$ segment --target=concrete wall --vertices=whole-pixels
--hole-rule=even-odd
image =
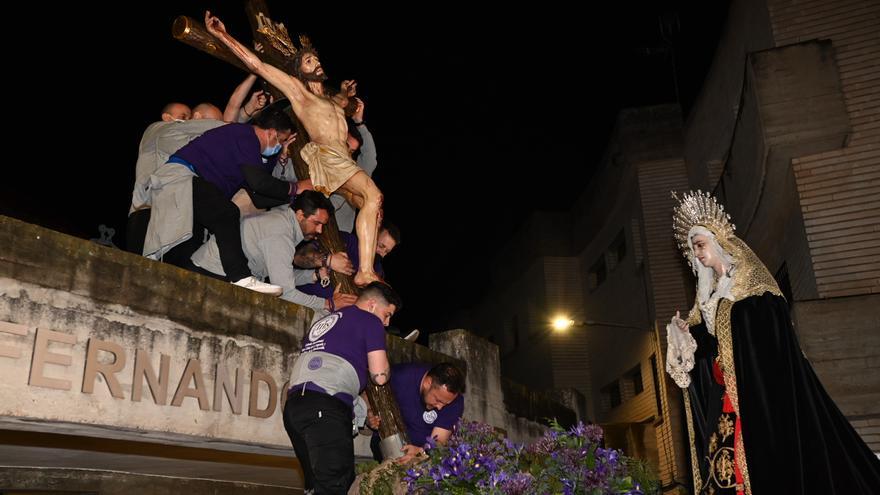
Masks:
[[[15,421],[64,422],[146,432],[152,436],[187,442],[191,436],[238,444],[288,448],[279,416],[291,359],[295,356],[295,347],[257,340],[247,335],[230,336],[194,330],[159,318],[136,314],[121,305],[95,304],[89,298],[0,277],[0,326],[6,351],[0,359],[0,372],[5,378],[0,384],[0,417],[5,422]],[[155,377],[151,386],[147,376]]]
[[[880,3],[873,0],[810,0],[804,1],[768,0],[770,16],[776,47],[785,50],[792,45],[819,40],[831,45],[817,69],[833,64],[837,85],[834,89],[840,92],[850,128],[844,144],[833,149],[805,150],[793,156],[792,162],[819,296],[823,298],[852,295],[880,293],[880,153],[880,66],[877,62],[880,57]],[[822,82],[822,74],[810,74],[812,81]],[[805,104],[814,105],[814,99]]]
[[[3,399],[0,410],[4,422],[64,422],[118,430],[147,432],[166,441],[187,443],[207,438],[236,445],[287,449],[278,406],[291,360],[299,350],[299,339],[311,315],[306,309],[197,275],[4,217],[0,219],[0,245],[5,246],[0,265],[0,337],[3,346],[0,369],[7,378],[0,383]],[[164,386],[148,387],[142,369],[150,367]],[[224,389],[218,377],[225,377],[228,387]]]

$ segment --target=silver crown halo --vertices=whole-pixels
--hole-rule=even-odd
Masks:
[[[724,211],[724,207],[709,193],[698,190],[685,192],[679,197],[675,190],[671,193],[673,198],[679,202],[673,213],[673,225],[674,237],[684,257],[690,262],[688,255],[690,250],[688,242],[688,234],[694,226],[702,226],[713,232],[717,238],[725,239],[734,235],[735,225],[730,222],[731,216]]]

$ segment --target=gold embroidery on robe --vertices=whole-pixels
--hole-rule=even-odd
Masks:
[[[722,435],[722,442],[726,441],[728,437],[734,434],[734,423],[731,419],[729,414],[722,414],[719,418],[718,428],[718,432]]]
[[[711,464],[712,476],[719,488],[733,488],[736,484],[733,449],[729,447],[722,447],[716,454],[713,459]]]

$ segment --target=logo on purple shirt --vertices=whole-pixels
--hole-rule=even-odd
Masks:
[[[313,342],[319,339],[332,329],[342,316],[340,313],[336,312],[329,315],[316,322],[311,328],[308,335],[309,341]]]
[[[436,420],[438,416],[438,414],[436,410],[431,410],[429,411],[425,411],[423,414],[423,419],[425,423],[429,424],[433,424]]]

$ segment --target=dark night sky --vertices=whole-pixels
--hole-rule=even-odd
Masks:
[[[366,120],[377,142],[379,166],[373,177],[386,195],[386,217],[402,227],[404,244],[384,262],[392,284],[403,294],[406,308],[395,319],[401,329],[443,330],[483,296],[480,278],[493,254],[531,211],[567,209],[589,179],[604,150],[618,109],[676,101],[672,57],[655,49],[666,46],[660,32],[661,18],[677,19],[680,28],[671,34],[680,98],[687,111],[707,71],[726,15],[727,2],[615,2],[609,6],[582,5],[577,9],[540,3],[533,8],[480,14],[448,4],[415,10],[409,3],[392,11],[341,9],[332,17],[326,1],[320,9],[293,9],[306,3],[267,1],[273,18],[284,22],[292,33],[308,33],[332,82],[355,78],[366,105]],[[0,185],[0,212],[84,238],[96,237],[101,222],[117,229],[116,244],[122,246],[140,135],[168,101],[177,100],[193,105],[206,99],[222,107],[244,73],[170,38],[173,17],[182,13],[202,20],[206,7],[219,15],[234,36],[249,43],[250,32],[241,1],[126,2],[126,13],[78,2],[52,8],[29,23],[36,36],[47,36],[54,49],[37,53],[27,51],[27,38],[13,45],[22,50],[8,60],[21,90],[9,93],[11,111],[29,116],[7,148],[9,178]],[[32,14],[9,19],[34,19]],[[56,64],[75,69],[60,71]]]

